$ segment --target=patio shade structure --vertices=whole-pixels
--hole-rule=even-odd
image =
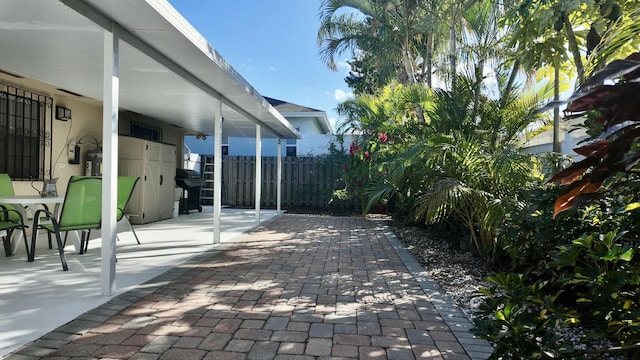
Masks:
[[[3,72],[48,83],[66,93],[100,101],[103,105],[103,146],[102,293],[109,296],[113,291],[115,275],[115,195],[117,167],[118,111],[127,110],[166,122],[189,132],[215,136],[215,159],[214,228],[214,241],[219,241],[221,136],[291,139],[300,137],[297,131],[244,79],[220,56],[209,42],[201,35],[165,0],[2,0],[0,15],[0,68]]]

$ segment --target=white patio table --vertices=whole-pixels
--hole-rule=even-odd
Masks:
[[[0,196],[0,204],[8,204],[13,205],[22,216],[25,222],[27,222],[30,218],[27,214],[27,208],[30,206],[34,206],[41,205],[48,209],[48,205],[53,204],[55,205],[54,214],[57,214],[58,207],[64,202],[64,197],[60,196],[54,197],[43,197],[39,195],[15,195],[7,197]],[[13,255],[16,251],[18,245],[22,239],[22,232],[17,230],[17,237],[12,241],[11,252],[8,256]],[[32,215],[35,211],[31,211]],[[26,223],[26,225],[30,225]]]

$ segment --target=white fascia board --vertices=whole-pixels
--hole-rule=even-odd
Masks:
[[[278,121],[280,125],[285,127],[299,139],[300,135],[288,122],[285,117],[272,107],[256,89],[233,68],[197,30],[172,6],[165,0],[146,0],[149,5],[153,8],[171,24],[177,30],[194,45],[205,55],[215,63],[237,82],[238,85],[245,89],[247,93],[255,99],[264,109],[268,116],[272,116],[274,120]],[[284,138],[290,137],[273,129],[269,124],[262,121],[259,116],[248,114],[256,122],[270,129],[278,135]],[[234,107],[235,104],[229,104],[229,99],[222,98],[229,106]]]
[[[284,112],[280,113],[285,116],[283,117],[290,118],[312,118],[316,119],[320,126],[329,134],[333,134],[333,130],[325,111],[316,111],[314,112]]]

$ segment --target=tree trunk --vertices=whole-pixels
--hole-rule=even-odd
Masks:
[[[557,153],[561,153],[560,134],[560,118],[559,107],[555,106],[553,114],[554,114],[553,133],[553,152]],[[560,85],[559,87],[560,78],[560,74],[559,65],[554,67],[554,100],[555,102],[559,101]]]
[[[433,88],[432,83],[433,50],[433,46],[434,38],[435,34],[431,32],[427,36],[427,55],[425,60],[426,62],[426,73],[427,85],[429,88]]]
[[[411,58],[410,52],[409,51],[408,46],[403,46],[402,53],[402,60],[405,72],[407,77],[410,84],[414,84],[418,81],[416,81],[415,72],[413,66],[413,61]]]
[[[501,95],[500,103],[500,107],[503,107],[505,105],[508,98],[515,82],[516,77],[521,64],[520,59],[516,59],[514,62],[510,75],[504,90],[502,94]]]
[[[514,83],[520,66],[520,60],[516,59],[514,63],[506,85],[503,91],[500,96],[499,105],[500,110],[505,106]],[[497,145],[498,133],[502,125],[501,116],[498,120],[494,126],[493,132],[491,136],[491,149],[495,149],[496,145]]]
[[[457,66],[456,61],[456,33],[455,24],[452,16],[450,26],[449,24],[450,47],[449,52],[450,50],[450,66],[451,86],[451,90],[453,90],[457,70],[456,69]]]
[[[562,13],[561,17],[562,16],[567,39],[568,43],[569,51],[571,52],[574,59],[574,65],[576,66],[577,78],[577,85],[581,84],[585,81],[584,67],[575,34],[573,30],[572,25],[566,13]]]
[[[476,65],[475,70],[474,96],[473,103],[472,117],[472,121],[475,121],[477,114],[478,110],[481,91],[483,79],[484,60],[480,59]]]

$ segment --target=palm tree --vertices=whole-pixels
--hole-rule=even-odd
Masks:
[[[462,28],[464,12],[474,4],[477,0],[449,0],[444,1],[440,9],[440,16],[447,21],[449,37],[449,70],[448,74],[451,82],[451,88],[453,88],[458,69],[458,35]]]
[[[422,35],[419,25],[422,20],[424,13],[419,6],[423,2],[415,0],[395,0],[391,1],[369,0],[322,0],[320,10],[320,26],[317,36],[321,57],[332,70],[336,70],[335,57],[346,51],[351,51],[353,58],[361,51],[368,53],[382,61],[399,64],[402,70],[400,79],[404,79],[408,83],[416,83],[416,62],[418,58],[416,48],[416,43]]]
[[[638,43],[639,28],[637,2],[618,0],[587,2],[544,0],[533,2],[526,0],[521,0],[519,5],[511,8],[504,19],[513,26],[510,45],[518,50],[516,57],[524,68],[537,70],[547,65],[553,66],[555,70],[556,91],[555,100],[559,99],[560,71],[569,62],[576,70],[576,88],[582,84],[587,74],[596,70],[618,52],[625,42],[629,45]],[[560,152],[559,133],[560,114],[556,106],[554,110],[554,135],[553,148],[555,152]],[[631,50],[627,46],[627,54]]]
[[[465,62],[473,65],[473,75],[476,81],[474,85],[473,118],[477,114],[480,96],[485,78],[485,67],[490,65],[497,66],[497,62],[503,59],[505,54],[502,50],[503,39],[505,32],[500,28],[499,21],[502,14],[501,8],[493,1],[485,0],[480,0],[467,9],[463,14],[464,21],[462,51],[463,59]]]
[[[368,179],[361,194],[365,196],[365,211],[375,204],[386,201],[401,205],[400,209],[414,221],[432,224],[452,221],[464,224],[471,242],[489,261],[495,254],[498,244],[495,229],[506,207],[517,202],[519,190],[532,179],[529,156],[517,154],[516,146],[520,133],[529,123],[535,110],[539,108],[552,89],[549,85],[540,88],[537,92],[521,93],[505,102],[480,95],[477,118],[473,118],[472,105],[475,97],[474,79],[458,76],[453,90],[433,89],[417,86],[406,86],[394,91],[385,88],[385,98],[370,96],[356,98],[343,109],[352,109],[348,113],[356,116],[351,118],[367,136],[362,147],[370,152],[371,158],[366,162]],[[411,120],[409,104],[419,101],[424,109],[427,122]],[[382,131],[393,134],[396,140],[393,145],[379,145],[375,135]],[[496,122],[503,124],[498,130],[493,129]],[[496,147],[487,145],[498,138]]]

